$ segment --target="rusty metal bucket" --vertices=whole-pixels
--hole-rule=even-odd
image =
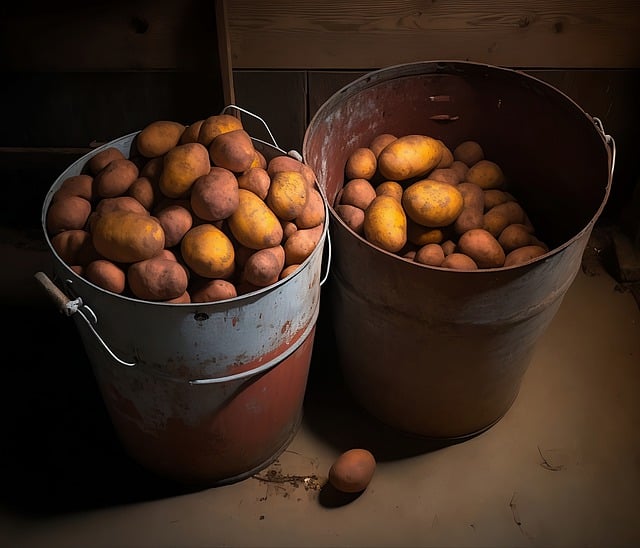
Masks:
[[[130,456],[149,470],[182,484],[197,487],[222,485],[241,481],[272,463],[291,442],[300,424],[320,302],[321,275],[324,243],[328,230],[327,222],[319,244],[296,272],[275,284],[235,298],[211,303],[173,304],[144,301],[111,293],[78,276],[56,253],[46,232],[46,213],[54,193],[68,176],[80,174],[88,159],[108,147],[118,147],[128,158],[136,132],[106,144],[78,160],[60,175],[47,194],[42,211],[42,225],[53,259],[54,283],[45,273],[37,273],[36,277],[65,314],[73,317],[117,435]],[[273,145],[254,139],[255,146],[269,159],[284,152]]]
[[[512,406],[540,336],[549,325],[580,268],[582,255],[592,230],[609,197],[615,159],[615,144],[596,118],[590,117],[568,97],[544,82],[513,70],[470,62],[436,61],[402,64],[371,72],[339,90],[318,109],[304,135],[303,158],[315,171],[329,204],[332,257],[330,293],[333,322],[340,366],[351,394],[367,411],[385,423],[407,433],[430,438],[462,438],[474,435],[494,425]],[[498,162],[513,182],[511,192],[518,197],[550,251],[532,262],[520,266],[464,272],[421,265],[376,248],[348,228],[332,207],[344,183],[343,172],[347,157],[354,148],[365,146],[379,133],[403,134],[422,133],[443,140],[450,148],[469,138],[482,143],[486,157]]]

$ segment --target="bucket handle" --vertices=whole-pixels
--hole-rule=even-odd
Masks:
[[[605,132],[603,124],[601,120],[597,117],[592,117],[593,122],[597,128],[602,134],[607,144],[611,149],[611,167],[610,178],[612,178],[614,173],[616,158],[616,147],[614,138],[610,135]]]
[[[97,323],[97,317],[91,308],[83,302],[80,297],[73,300],[69,299],[65,293],[59,289],[57,285],[43,272],[37,272],[34,276],[57,306],[58,310],[68,317],[78,313],[85,322],[93,334],[112,359],[120,364],[131,368],[137,364],[125,361],[116,356],[92,325]],[[88,318],[85,311],[91,315],[91,319]]]
[[[82,317],[98,341],[113,360],[122,365],[133,368],[137,363],[126,362],[114,354],[95,329],[92,324],[97,322],[97,318],[94,312],[79,298],[72,300],[43,272],[37,272],[34,276],[57,306],[60,312],[69,317],[77,313]],[[271,369],[294,352],[306,339],[315,325],[318,313],[316,309],[315,317],[307,325],[303,334],[298,338],[296,343],[287,348],[287,350],[273,359],[255,368],[235,374],[203,379],[191,379],[187,381],[190,385],[212,384],[227,383],[225,382],[240,380],[257,375]],[[154,375],[173,382],[184,382],[184,379],[179,379],[153,371]],[[90,312],[92,320],[88,319],[83,310]]]
[[[260,121],[265,128],[271,140],[272,145],[281,152],[303,163],[303,157],[297,150],[291,150],[287,152],[280,148],[268,125],[264,119],[252,112],[234,104],[229,104],[221,111],[225,115],[231,108],[244,113]],[[330,273],[331,253],[331,242],[328,230],[326,235],[327,249],[327,262],[326,271],[320,282],[321,287],[325,283]],[[326,198],[322,190],[319,185],[317,185],[324,198],[326,203]]]

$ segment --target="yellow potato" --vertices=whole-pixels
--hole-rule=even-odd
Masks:
[[[400,137],[387,145],[380,153],[378,157],[378,168],[381,175],[388,180],[403,181],[414,177],[418,177],[426,174],[438,165],[442,158],[443,150],[441,142],[429,136],[414,134]]]
[[[211,167],[209,153],[206,147],[199,143],[188,143],[176,146],[167,152],[164,157],[163,167],[159,179],[159,188],[164,195],[170,198],[176,198],[184,196],[199,177],[209,173]]]
[[[345,177],[347,180],[361,178],[369,180],[375,175],[377,167],[377,159],[375,153],[370,149],[366,147],[361,147],[354,150],[347,159],[345,166]]]
[[[500,188],[505,183],[505,177],[499,165],[494,162],[487,160],[481,160],[472,166],[471,166],[467,172],[465,178],[467,182],[476,184],[483,189],[493,189]]]
[[[273,175],[267,196],[265,201],[274,213],[282,220],[293,220],[302,212],[307,203],[309,194],[309,188],[306,180],[300,171],[279,171]]]
[[[464,204],[462,195],[456,187],[443,182],[424,179],[414,183],[405,189],[402,199],[402,204],[408,217],[415,222],[424,226],[436,228],[446,226],[454,222],[462,210]]]
[[[220,279],[227,279],[232,275],[235,269],[235,253],[233,244],[224,232],[213,225],[208,223],[204,223],[190,229],[183,237],[180,246],[181,255],[186,265],[196,274],[205,278]]]
[[[385,195],[380,195],[373,200],[364,212],[364,216],[363,229],[366,240],[378,247],[384,250],[395,253],[401,250],[407,241],[407,218],[402,206],[395,198]]]
[[[279,245],[283,238],[283,227],[277,216],[264,201],[251,191],[244,189],[238,189],[238,195],[239,201],[238,206],[228,220],[230,230],[239,243],[251,249],[260,249]]]
[[[165,154],[179,143],[180,138],[185,129],[184,125],[178,122],[163,120],[159,120],[150,123],[140,131],[136,137],[136,145],[139,153],[146,158],[152,158],[159,157]]]

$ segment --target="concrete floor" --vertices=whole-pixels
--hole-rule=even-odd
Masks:
[[[192,492],[181,491],[146,472],[127,457],[115,437],[72,322],[47,306],[11,307],[6,344],[10,358],[4,362],[1,400],[3,485],[0,524],[0,545],[15,547],[268,547],[305,546],[436,547],[631,547],[640,545],[640,436],[640,312],[634,296],[596,262],[585,263],[546,333],[542,336],[515,403],[496,425],[472,439],[444,447],[409,439],[376,423],[353,403],[343,385],[327,337],[326,314],[321,313],[316,344],[322,346],[312,360],[302,425],[287,449],[264,471],[239,483]],[[352,447],[370,447],[379,462],[370,486],[359,496],[341,495],[326,485],[328,469],[339,453]],[[20,334],[33,342],[16,343]]]

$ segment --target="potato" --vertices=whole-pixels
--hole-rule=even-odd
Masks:
[[[305,178],[299,171],[278,171],[272,178],[269,190],[265,202],[278,218],[284,220],[293,220],[302,212],[307,203],[309,194],[309,187]]]
[[[440,244],[442,248],[445,255],[445,257],[455,252],[457,247],[455,242],[450,239],[446,240]]]
[[[436,168],[429,173],[428,176],[429,179],[446,183],[454,186],[459,184],[461,180],[456,170],[449,168]]]
[[[212,278],[229,279],[235,270],[235,250],[232,242],[223,231],[211,224],[205,223],[191,228],[183,237],[180,244],[180,250],[185,264],[196,274],[205,278]]]
[[[437,140],[425,135],[407,135],[398,138],[387,145],[380,153],[378,157],[378,170],[383,177],[389,180],[401,181],[424,175],[437,166],[442,156],[442,146]]]
[[[193,212],[200,218],[207,221],[217,221],[228,218],[237,208],[239,203],[238,190],[238,181],[233,173],[225,168],[213,166],[208,173],[199,177],[191,187],[190,202]]]
[[[454,252],[445,256],[444,260],[439,267],[452,269],[457,270],[478,270],[478,266],[472,258],[462,253],[458,252]]]
[[[311,188],[308,193],[307,203],[295,219],[295,223],[297,227],[302,229],[309,228],[322,224],[325,220],[325,202],[323,196],[317,188]]]
[[[189,125],[187,125],[181,135],[179,140],[177,144],[184,144],[189,143],[198,142],[198,139],[201,127],[204,122],[205,121],[201,119]]]
[[[47,211],[45,225],[50,236],[66,230],[84,229],[92,209],[91,203],[87,200],[79,196],[72,195],[68,195],[52,202],[49,206]]]
[[[368,450],[362,449],[351,449],[341,454],[329,469],[328,478],[330,484],[339,491],[347,493],[357,493],[366,489],[370,482],[374,474],[376,467],[376,462],[374,457]]]
[[[126,159],[124,153],[116,147],[110,146],[97,153],[87,161],[86,166],[93,177],[109,164],[112,160],[119,159]]]
[[[184,125],[178,122],[163,120],[158,120],[150,123],[141,130],[136,137],[135,144],[139,153],[146,158],[152,158],[161,156],[165,154],[179,143],[180,138],[185,129]]]
[[[341,204],[334,207],[337,214],[353,232],[359,235],[363,235],[364,231],[364,219],[365,215],[364,210],[355,206],[345,204]]]
[[[521,224],[525,222],[525,213],[520,204],[514,201],[508,201],[497,205],[488,210],[484,215],[483,228],[490,232],[493,236],[497,238],[504,228],[511,224]]]
[[[256,251],[249,256],[244,266],[243,272],[243,276],[245,280],[254,285],[260,287],[265,287],[277,282],[285,263],[285,251],[283,245],[279,245],[270,248],[266,248]]]
[[[255,149],[250,135],[243,129],[237,129],[220,134],[214,138],[208,148],[211,162],[216,166],[225,168],[233,172],[243,172],[251,167],[255,158]]]
[[[464,204],[462,195],[456,187],[442,182],[428,179],[423,179],[412,184],[405,189],[402,199],[402,204],[408,217],[418,224],[435,228],[446,226],[454,222],[462,210]]]
[[[153,184],[157,185],[164,165],[164,156],[154,158],[150,159],[139,169],[139,176],[148,178]]]
[[[165,246],[165,236],[160,222],[150,215],[120,210],[117,210],[98,215],[92,225],[92,237],[95,248],[103,257],[117,263],[131,263],[150,258],[157,254]]]
[[[88,201],[93,203],[97,197],[95,194],[93,184],[93,176],[86,174],[81,174],[67,177],[60,185],[52,197],[52,203],[67,196],[77,196],[85,199]]]
[[[497,205],[510,201],[515,201],[515,198],[509,193],[505,191],[498,189],[485,189],[484,192],[484,206],[485,212]]]
[[[177,262],[172,260],[158,257],[148,259],[133,263],[127,268],[127,280],[130,291],[136,298],[152,301],[163,301],[180,297],[187,290],[188,282],[188,275],[183,266]]]
[[[467,140],[460,143],[454,148],[453,153],[454,160],[462,162],[469,167],[484,159],[484,152],[482,146],[477,141],[471,140]]]
[[[122,268],[111,261],[104,259],[98,259],[87,264],[84,270],[83,275],[86,279],[101,288],[116,294],[120,294],[124,292],[126,285],[126,273]]]
[[[432,243],[439,243],[443,241],[444,237],[444,231],[440,228],[433,228],[424,226],[417,223],[410,218],[407,218],[407,240],[411,243],[418,246],[423,246]]]
[[[88,231],[80,229],[73,229],[71,230],[66,230],[55,235],[50,239],[52,247],[64,263],[70,266],[84,266],[101,257],[93,245],[92,236]]]
[[[251,167],[259,167],[266,170],[268,163],[265,156],[260,151],[256,149],[254,161],[252,163]]]
[[[190,293],[186,290],[183,294],[175,298],[171,299],[167,299],[163,301],[163,302],[171,304],[188,304],[192,302],[191,299]]]
[[[531,227],[521,223],[515,223],[509,225],[502,230],[499,235],[498,240],[504,250],[507,254],[515,249],[534,243]]]
[[[155,212],[155,216],[160,223],[165,233],[165,247],[170,248],[176,246],[180,243],[185,234],[191,229],[194,223],[193,217],[187,200],[176,200],[167,202],[163,205]]]
[[[208,173],[211,167],[208,149],[199,143],[188,143],[181,145],[177,145],[165,154],[163,164],[158,183],[162,193],[169,198],[178,198],[186,195],[197,178]]]
[[[195,303],[208,302],[213,302],[230,299],[237,297],[237,293],[235,285],[228,280],[218,279],[205,279],[198,282],[191,291],[191,302]]]
[[[266,203],[255,194],[245,189],[238,189],[239,201],[238,207],[228,220],[229,228],[235,239],[241,244],[253,249],[260,249],[279,245],[283,238],[283,229],[279,219]]]
[[[299,264],[290,264],[292,265],[285,266],[281,272],[280,275],[280,279],[283,279],[289,276],[295,272],[301,265]]]
[[[285,266],[293,264],[302,264],[312,253],[318,244],[322,236],[324,229],[324,225],[319,225],[315,227],[307,229],[299,229],[286,240],[283,245],[285,253]]]
[[[316,180],[315,174],[310,166],[290,156],[284,155],[274,157],[269,161],[266,169],[271,179],[278,171],[299,171],[305,178],[310,187],[314,187]]]
[[[379,134],[375,137],[371,141],[368,148],[373,151],[377,159],[381,151],[389,144],[397,139],[395,135],[387,133],[382,133],[384,134]]]
[[[407,249],[407,250],[403,252],[404,251],[399,252],[399,255],[403,258],[407,259],[413,262],[415,258],[417,250],[415,249]]]
[[[125,194],[135,199],[146,209],[150,211],[154,208],[158,200],[160,192],[157,182],[153,182],[151,179],[145,176],[139,176],[130,186]]]
[[[136,164],[127,158],[113,160],[108,164],[99,172],[94,176],[94,186],[97,197],[114,197],[124,194],[139,175],[139,170]]]
[[[382,195],[376,197],[367,208],[364,213],[364,217],[363,230],[366,240],[375,246],[387,251],[394,253],[400,251],[407,242],[407,217],[401,204],[394,198],[390,196]]]
[[[298,226],[292,221],[288,221],[280,220],[281,225],[283,229],[283,240],[287,238],[296,231],[298,230]]]
[[[384,181],[380,183],[375,187],[376,195],[388,195],[393,197],[401,203],[402,195],[404,189],[400,183],[393,181]]]
[[[252,191],[262,199],[265,200],[271,183],[271,178],[266,169],[258,166],[250,168],[241,174],[237,176],[237,183],[239,188],[243,188]]]
[[[221,134],[236,130],[243,129],[243,126],[241,120],[235,116],[228,114],[218,114],[210,116],[204,120],[200,126],[197,141],[208,148],[214,139]]]
[[[360,147],[351,152],[346,161],[345,168],[345,177],[347,180],[360,178],[369,180],[375,175],[377,168],[377,159],[375,153],[370,149],[366,147]]]
[[[442,150],[442,154],[441,158],[439,162],[436,166],[436,169],[445,169],[449,168],[454,161],[453,154],[451,150],[442,140],[437,140],[441,144]]]
[[[464,162],[458,160],[454,160],[454,161],[448,169],[449,169],[455,172],[458,178],[459,182],[463,182],[464,181],[469,168]]]
[[[436,243],[431,243],[423,246],[417,250],[413,260],[416,262],[432,266],[440,266],[446,257],[441,246]]]
[[[505,261],[505,255],[504,251],[495,237],[489,232],[481,228],[475,228],[467,231],[461,235],[457,243],[457,247],[459,251],[473,259],[479,268],[497,268],[502,267]]]
[[[505,184],[505,177],[499,165],[487,159],[479,161],[469,168],[464,179],[468,182],[476,184],[484,189],[494,189],[499,188]]]
[[[374,187],[368,180],[359,178],[361,179],[352,179],[345,184],[341,190],[339,198],[339,204],[346,205],[351,205],[359,208],[365,210],[376,197],[377,195]]]
[[[523,264],[543,255],[547,252],[546,248],[539,245],[528,245],[513,250],[507,254],[504,263],[505,268]]]
[[[111,198],[104,198],[97,203],[94,212],[97,214],[103,214],[112,211],[118,210],[125,211],[129,211],[142,214],[149,215],[149,211],[137,200],[130,196],[118,196]]]
[[[463,198],[463,208],[453,225],[454,231],[459,235],[473,228],[483,228],[484,224],[484,193],[482,188],[475,184],[466,182],[462,182],[457,187]]]

